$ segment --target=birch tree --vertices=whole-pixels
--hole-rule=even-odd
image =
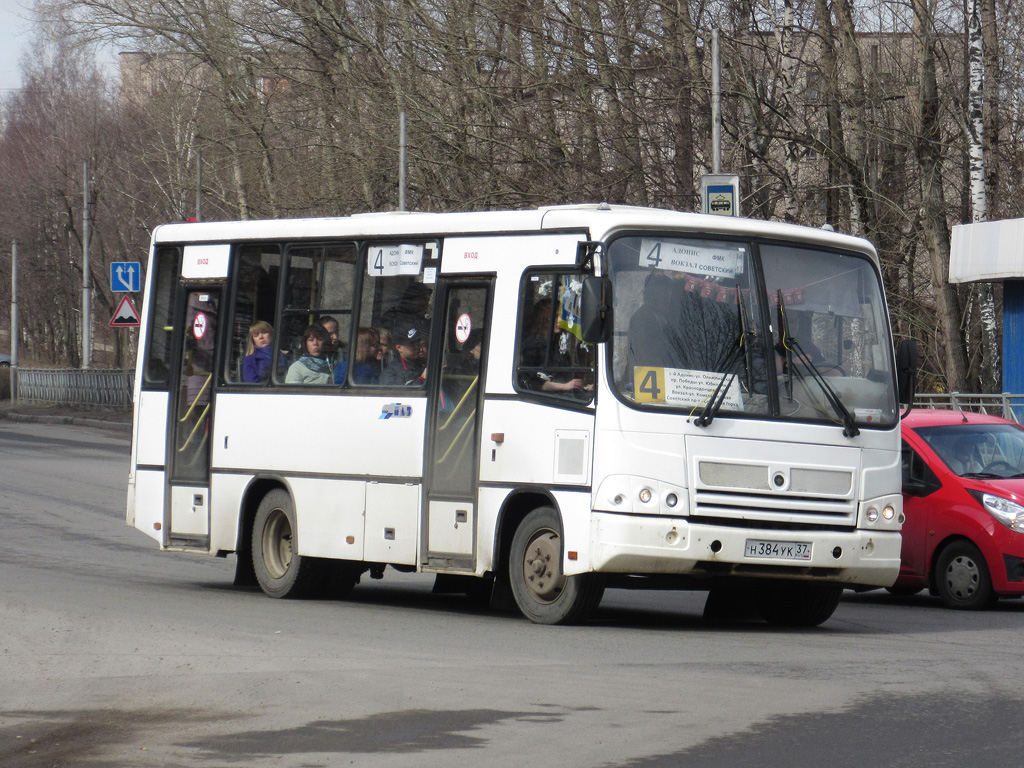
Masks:
[[[968,0],[967,9],[968,60],[969,64],[968,103],[966,126],[967,130],[972,221],[976,223],[986,221],[988,217],[988,183],[985,160],[985,60],[981,0]],[[979,378],[983,391],[994,392],[999,390],[1000,381],[998,374],[1000,354],[998,346],[997,323],[994,297],[991,283],[972,286],[972,301],[977,303],[981,327],[982,363]]]

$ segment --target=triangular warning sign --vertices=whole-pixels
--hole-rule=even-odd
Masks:
[[[124,296],[122,299],[109,323],[109,327],[140,327],[140,317],[132,301],[128,296]]]

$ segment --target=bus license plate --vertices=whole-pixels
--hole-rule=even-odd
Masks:
[[[804,542],[763,540],[747,539],[745,545],[744,556],[749,557],[800,560],[811,560],[811,543]]]

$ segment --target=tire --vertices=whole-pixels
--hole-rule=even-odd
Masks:
[[[327,598],[340,599],[347,597],[359,582],[364,569],[362,563],[340,560],[328,560],[320,562],[323,570],[323,593]]]
[[[991,577],[983,556],[976,546],[967,541],[953,541],[941,551],[936,561],[934,576],[937,593],[947,607],[960,610],[980,610],[993,604],[997,599],[993,592]]]
[[[785,582],[766,587],[763,593],[759,612],[763,619],[772,625],[790,627],[811,627],[820,625],[832,616],[841,599],[843,588],[838,585],[808,582]]]
[[[295,516],[293,502],[289,494],[282,489],[273,489],[261,501],[254,520],[252,539],[252,558],[257,580],[264,593],[273,598],[299,598],[311,595],[322,585],[324,573],[323,562],[312,558],[301,556],[296,553]]]
[[[583,622],[595,611],[601,600],[604,590],[604,578],[597,574],[563,575],[561,568],[561,524],[557,513],[552,507],[541,507],[529,513],[519,525],[513,537],[509,561],[509,578],[515,602],[525,617],[537,624],[569,624]]]

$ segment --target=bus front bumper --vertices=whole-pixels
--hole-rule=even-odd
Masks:
[[[857,585],[884,587],[892,585],[899,573],[901,542],[900,533],[883,531],[786,530],[730,527],[726,525],[692,524],[685,518],[672,518],[592,512],[589,548],[589,570],[602,573],[688,575],[696,578],[730,576],[803,579]],[[566,573],[579,572],[579,563],[566,563]]]

